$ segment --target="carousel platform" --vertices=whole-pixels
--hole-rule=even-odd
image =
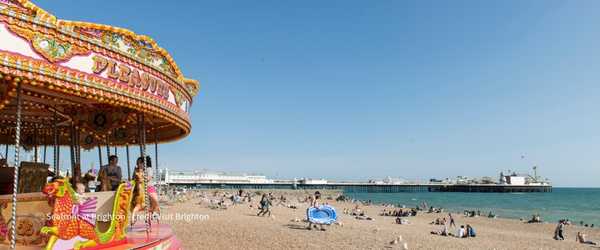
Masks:
[[[136,249],[168,249],[170,250],[181,249],[181,244],[174,234],[170,226],[166,224],[153,224],[151,232],[146,232],[144,223],[138,223],[128,229],[128,232],[125,240],[116,244],[112,247],[102,246],[91,248],[83,248],[86,250],[105,249],[103,250]]]
[[[144,224],[139,224],[129,228],[126,239],[108,244],[109,245],[103,245],[90,248],[82,248],[82,250],[112,250],[135,249],[173,250],[181,249],[181,244],[174,234],[170,226],[166,224],[153,224],[151,232],[146,233]],[[16,249],[23,250],[37,250],[44,248],[40,246],[23,246],[17,245]],[[61,248],[64,245],[72,245],[73,241],[78,239],[73,239],[69,241],[60,241],[55,247],[55,249]],[[0,250],[9,249],[11,248],[7,245],[0,245]]]

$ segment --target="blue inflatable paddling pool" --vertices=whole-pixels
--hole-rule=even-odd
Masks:
[[[337,215],[335,210],[336,209],[328,205],[322,205],[318,208],[312,207],[308,208],[307,213],[307,217],[310,222],[317,224],[330,224],[334,223],[337,219]]]

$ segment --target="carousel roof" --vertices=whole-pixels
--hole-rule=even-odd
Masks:
[[[148,36],[140,35],[126,29],[100,24],[61,20],[26,0],[0,0],[0,125],[0,143],[13,143],[16,118],[17,97],[17,85],[21,86],[24,144],[51,144],[55,124],[58,130],[59,144],[70,144],[69,131],[74,128],[79,132],[82,147],[101,144],[122,145],[136,143],[136,127],[140,114],[144,114],[148,140],[161,142],[179,139],[189,134],[191,130],[189,112],[193,98],[199,91],[198,81],[185,77],[169,53]]]

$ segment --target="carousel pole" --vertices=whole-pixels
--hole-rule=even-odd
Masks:
[[[103,166],[102,159],[101,147],[99,143],[97,147],[98,148],[98,152],[99,160],[100,167],[102,167]]]
[[[75,131],[75,148],[76,162],[79,166],[80,168],[81,164],[81,154],[80,137],[80,133],[76,126]]]
[[[37,126],[35,126],[34,131],[34,137],[33,142],[34,140],[34,162],[37,163],[38,163],[38,130]]]
[[[54,157],[54,170],[55,176],[59,176],[60,174],[59,162],[60,152],[58,132],[58,127],[57,122],[58,124],[57,111],[55,106],[54,115],[54,124],[53,128],[54,136],[54,151],[53,149]]]
[[[155,130],[154,133],[155,149],[154,147],[155,159],[155,166],[154,181],[156,186],[157,196],[158,197],[160,197],[160,188],[159,183],[160,185],[160,179],[158,161],[158,137],[157,130]]]
[[[44,141],[43,156],[43,164],[46,164],[47,147],[47,138],[45,134],[44,136]]]
[[[82,183],[81,182],[81,153],[80,138],[80,134],[76,127],[75,130],[75,143],[76,163],[76,168],[78,176],[77,175],[78,182]]]
[[[74,130],[73,137],[74,137],[73,142],[74,149],[75,163],[77,164],[79,163],[78,158],[79,160],[79,156],[78,139],[79,141],[78,132],[76,126],[74,126],[73,132]]]
[[[16,223],[17,195],[18,191],[19,171],[19,162],[21,127],[21,111],[22,107],[21,100],[21,83],[19,80],[17,83],[17,98],[16,117],[15,152],[15,162],[14,173],[13,186],[12,203],[11,224],[10,231],[11,229],[10,249],[16,249]]]
[[[81,174],[81,170],[80,168],[78,158],[79,160],[78,151],[78,134],[76,128],[74,124],[72,124],[71,129],[71,143],[70,147],[71,155],[71,171],[72,179],[70,183],[75,184],[80,182]]]
[[[130,145],[126,144],[126,154],[127,164],[127,168],[128,180],[131,180],[130,165],[130,161],[129,146]]]
[[[76,160],[75,151],[75,129],[73,124],[71,124],[70,133],[70,143],[69,150],[70,148],[71,167],[71,173],[75,173],[75,158]],[[74,179],[71,182],[73,185],[75,180]]]
[[[110,152],[110,148],[109,143],[110,143],[109,139],[110,135],[106,137],[106,148],[107,156],[108,164],[110,164],[110,156],[111,156]]]
[[[149,195],[147,191],[147,187],[149,184],[149,180],[146,166],[143,166],[144,183],[142,192],[144,193],[145,203],[146,224],[146,230],[148,233],[151,229],[151,217],[149,213],[149,205],[150,207]],[[146,148],[145,146],[146,140],[145,121],[143,112],[139,118],[138,117],[139,125],[140,148],[140,152],[142,159],[146,162],[145,156],[146,152],[145,153]]]

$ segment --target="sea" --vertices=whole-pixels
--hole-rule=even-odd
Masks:
[[[482,215],[487,215],[490,211],[501,218],[508,218],[529,220],[533,214],[539,214],[544,221],[554,223],[561,219],[568,219],[579,226],[581,221],[589,225],[594,224],[594,227],[600,227],[600,188],[555,188],[551,192],[545,193],[469,193],[447,192],[414,192],[392,193],[345,193],[346,197],[362,200],[369,200],[373,202],[400,205],[408,207],[415,207],[425,202],[430,206],[441,207],[448,211],[459,212],[466,210],[482,211]]]

